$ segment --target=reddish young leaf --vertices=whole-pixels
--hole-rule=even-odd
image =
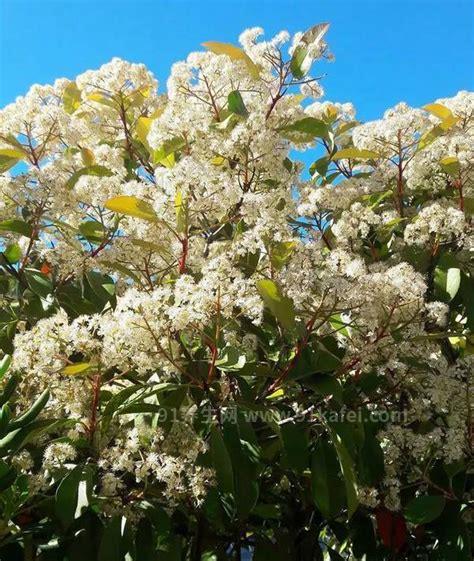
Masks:
[[[392,512],[385,508],[379,508],[376,513],[377,526],[379,535],[384,545],[388,548],[397,552],[401,550],[406,543],[407,535],[407,530],[404,517],[400,514]]]

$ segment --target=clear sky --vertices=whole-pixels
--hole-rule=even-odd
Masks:
[[[326,21],[332,23],[327,39],[337,60],[316,70],[327,74],[323,84],[326,90],[326,98],[335,101],[352,101],[357,105],[359,118],[365,120],[376,118],[388,107],[402,100],[414,105],[421,105],[439,97],[451,96],[461,89],[474,89],[474,0],[149,0],[0,0],[0,107],[24,93],[32,83],[49,83],[59,76],[71,78],[84,70],[97,67],[114,56],[145,63],[157,76],[163,90],[171,63],[185,57],[189,51],[199,49],[202,42],[212,40],[236,43],[240,31],[247,27],[262,26],[269,36],[282,29],[292,32],[305,29],[316,23]]]

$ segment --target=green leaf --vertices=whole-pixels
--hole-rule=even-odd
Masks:
[[[445,498],[439,495],[425,495],[414,498],[406,507],[404,513],[407,521],[416,525],[429,523],[439,517],[443,511],[446,503]]]
[[[312,177],[316,172],[321,176],[324,177],[326,174],[328,170],[329,162],[329,158],[326,156],[320,158],[312,163],[309,169],[309,171]]]
[[[53,287],[50,279],[45,275],[39,271],[29,268],[24,270],[24,275],[28,285],[31,290],[40,297],[45,298],[53,292]]]
[[[433,555],[433,561],[472,561],[471,533],[468,520],[463,520],[463,512],[460,510],[458,502],[451,501],[446,503],[444,511],[434,524],[434,530],[436,538],[440,543]]]
[[[112,418],[115,413],[119,411],[120,406],[124,404],[133,394],[143,389],[143,387],[140,383],[136,385],[132,385],[123,389],[111,397],[107,403],[102,413],[102,420],[103,430],[106,431],[110,424]]]
[[[10,366],[12,360],[11,355],[7,354],[5,354],[0,361],[0,381],[4,376]]]
[[[218,561],[218,558],[216,553],[212,551],[205,551],[201,556],[201,560],[199,561]]]
[[[144,219],[150,221],[156,221],[156,216],[155,211],[151,205],[145,201],[133,196],[118,196],[105,201],[104,207],[115,212],[126,215]]]
[[[281,291],[277,284],[272,280],[266,279],[262,279],[257,282],[257,289],[265,304],[282,325],[284,328],[291,329],[295,327],[295,312],[293,303],[291,299],[282,295]]]
[[[122,543],[123,539],[122,532],[122,517],[117,515],[112,518],[107,525],[104,530],[98,553],[98,561],[123,561],[122,548]]]
[[[50,395],[49,390],[47,389],[42,392],[42,393],[28,410],[19,417],[10,422],[9,426],[9,430],[15,430],[23,427],[34,420],[41,412],[44,408],[49,399]]]
[[[238,423],[233,419],[226,419],[223,426],[223,435],[224,443],[232,464],[235,502],[237,512],[242,518],[247,516],[252,510],[257,502],[259,494],[258,473],[258,468],[259,452],[255,445],[243,439]]]
[[[152,87],[149,85],[144,85],[132,91],[131,93],[127,94],[127,98],[128,106],[126,107],[140,107],[143,103],[145,99],[148,99],[152,91]]]
[[[434,282],[436,290],[436,296],[444,301],[452,301],[457,294],[461,283],[461,272],[457,265],[457,261],[454,256],[447,254],[441,257],[435,270],[434,278]]]
[[[342,400],[343,389],[339,381],[335,376],[329,374],[319,373],[305,380],[303,384],[312,388],[319,394],[324,396],[328,396],[332,395],[338,402]]]
[[[350,337],[350,329],[349,324],[345,322],[342,318],[341,314],[334,314],[329,321],[332,327],[337,333],[342,335],[345,337]]]
[[[16,263],[20,260],[22,253],[20,246],[16,243],[12,243],[14,244],[9,244],[5,249],[3,253],[8,262],[12,264]]]
[[[86,272],[86,276],[88,283],[92,290],[94,294],[104,305],[112,300],[115,295],[115,290],[116,286],[112,278],[108,275],[103,274],[94,270]]]
[[[309,464],[308,435],[307,437],[306,426],[302,423],[296,423],[292,422],[282,424],[280,428],[281,436],[285,453],[285,460],[287,465],[291,468],[301,473],[308,468]]]
[[[81,104],[81,93],[75,81],[71,81],[64,90],[63,95],[63,103],[64,109],[66,113],[71,114],[75,112]]]
[[[380,444],[372,427],[373,423],[369,418],[366,422],[362,423],[364,430],[364,438],[362,443],[359,448],[358,463],[358,473],[361,484],[369,486],[375,486],[382,478],[384,474],[384,455]]]
[[[217,426],[213,425],[210,432],[210,449],[212,462],[216,472],[216,476],[220,491],[224,493],[234,493],[234,480],[232,462],[221,432]]]
[[[346,447],[343,442],[341,437],[334,429],[330,427],[332,439],[339,461],[344,479],[347,500],[348,512],[348,516],[350,519],[358,507],[358,502],[357,485],[353,461]]]
[[[0,460],[0,493],[12,486],[15,481],[17,477],[17,473],[15,469],[11,466],[10,466],[5,462]]]
[[[138,523],[135,538],[136,557],[134,559],[142,561],[156,561],[156,540],[157,538],[151,521],[146,518],[142,518]]]
[[[56,492],[55,503],[54,507],[56,515],[61,522],[64,528],[68,528],[80,513],[81,508],[85,503],[81,496],[81,501],[82,505],[78,505],[79,493],[79,488],[81,481],[87,481],[90,477],[90,472],[88,473],[83,466],[76,466],[60,483]]]
[[[310,142],[317,137],[326,138],[328,135],[328,129],[327,125],[324,121],[311,117],[306,117],[288,125],[284,126],[279,129],[282,133],[283,136],[295,142],[301,141],[302,142]]]
[[[241,93],[237,90],[230,92],[228,98],[228,109],[233,113],[239,115],[243,117],[248,117],[248,111],[244,103]]]
[[[71,189],[75,186],[80,177],[84,175],[94,176],[99,177],[111,177],[113,174],[113,172],[104,166],[96,165],[85,167],[73,173],[72,175],[66,183],[66,188]]]
[[[99,243],[103,240],[105,232],[104,226],[101,223],[94,220],[87,220],[89,221],[82,222],[79,226],[79,232],[89,241],[93,243]]]
[[[474,197],[465,197],[464,200],[464,209],[466,216],[470,217],[474,215]]]
[[[236,371],[241,370],[244,366],[246,362],[246,357],[244,353],[240,350],[227,344],[220,352],[215,364],[220,370],[225,371]]]
[[[448,268],[446,275],[446,286],[445,290],[449,295],[452,300],[455,297],[459,289],[461,280],[461,273],[459,268]]]
[[[299,80],[303,78],[307,73],[309,71],[312,61],[311,57],[308,57],[308,50],[307,46],[303,45],[298,45],[295,49],[293,53],[292,58],[290,62],[290,69],[294,77]]]
[[[17,374],[12,374],[8,379],[3,388],[2,392],[0,392],[0,406],[3,406],[10,398],[13,394],[19,382],[19,378]]]
[[[381,157],[376,152],[369,150],[363,149],[359,149],[355,148],[348,148],[337,151],[336,153],[332,155],[332,160],[349,159],[355,159],[362,160],[371,159],[375,159]]]
[[[9,219],[0,222],[0,231],[7,231],[17,233],[27,237],[31,237],[32,233],[32,227],[26,222],[22,220],[16,219]]]
[[[340,353],[340,349],[335,338],[328,336],[317,342],[316,347],[317,352],[314,367],[317,372],[332,372],[339,367],[341,362]]]
[[[202,45],[214,53],[220,55],[227,55],[233,60],[242,60],[246,65],[252,78],[258,79],[260,75],[260,71],[258,67],[243,50],[231,44],[211,41],[203,43]]]
[[[338,476],[340,470],[336,453],[334,448],[329,442],[319,439],[312,455],[311,468],[311,487],[313,500],[318,508],[326,518],[330,518],[334,516],[342,509],[344,501],[341,493],[342,483]]]
[[[309,71],[313,60],[309,53],[310,49],[308,47],[320,42],[330,27],[328,23],[322,23],[312,27],[304,33],[294,51],[290,63],[290,69],[293,75],[297,80],[301,80]]]

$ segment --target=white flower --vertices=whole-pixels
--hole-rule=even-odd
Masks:
[[[52,443],[45,449],[43,457],[43,468],[47,470],[52,470],[56,468],[61,467],[67,462],[74,459],[76,456],[76,450],[70,443],[57,442],[59,443]]]

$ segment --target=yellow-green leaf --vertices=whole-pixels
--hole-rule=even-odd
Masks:
[[[291,241],[287,242],[274,242],[269,249],[270,259],[272,265],[274,269],[278,270],[282,269],[291,256],[293,252],[297,242]]]
[[[25,156],[25,153],[19,149],[13,149],[7,148],[5,149],[0,149],[0,173],[4,172],[13,167]]]
[[[380,155],[373,151],[364,149],[359,149],[355,148],[348,148],[337,151],[332,157],[333,160],[348,159],[356,159],[360,160],[375,159]]]
[[[174,166],[176,158],[175,157],[175,152],[179,150],[185,146],[186,142],[182,138],[178,137],[173,138],[164,142],[162,146],[153,152],[153,164],[160,164],[166,167],[170,168]]]
[[[329,105],[326,109],[326,113],[328,117],[328,119],[332,121],[332,120],[336,119],[338,115],[338,111],[337,107],[333,105]]]
[[[423,134],[420,138],[418,145],[417,151],[420,151],[424,149],[428,146],[435,140],[439,137],[443,135],[446,131],[438,125],[434,127],[430,130]]]
[[[94,92],[90,94],[89,93],[88,99],[115,109],[117,109],[117,107],[113,100],[113,98],[99,91],[98,92]]]
[[[280,289],[274,281],[269,279],[263,279],[257,282],[257,289],[261,296],[265,304],[282,325],[282,326],[290,329],[295,326],[295,312],[292,300],[282,294]]]
[[[81,104],[81,93],[75,81],[71,81],[66,87],[63,93],[63,101],[64,109],[68,114],[72,114],[78,109]]]
[[[135,128],[138,139],[146,146],[148,146],[147,138],[153,119],[149,117],[139,117],[136,123],[136,127]]]
[[[228,55],[231,59],[244,61],[252,77],[257,79],[260,75],[260,71],[258,67],[245,52],[241,49],[231,44],[211,41],[203,43],[205,47],[214,53],[220,55]]]
[[[115,212],[126,215],[144,219],[150,221],[156,221],[156,215],[151,205],[148,203],[133,196],[117,196],[106,201],[104,205],[106,208]]]
[[[143,102],[143,101],[149,97],[152,89],[148,84],[139,88],[132,92],[128,95],[127,100],[129,104],[128,107],[139,107]]]
[[[67,366],[62,369],[62,373],[69,376],[73,376],[85,373],[86,372],[93,366],[90,362],[79,362],[81,363],[72,364]]]
[[[453,117],[452,112],[446,107],[441,104],[437,103],[430,104],[424,105],[424,109],[431,113],[437,117],[442,120]]]
[[[93,166],[95,163],[95,159],[94,154],[90,149],[86,148],[82,148],[81,150],[81,154],[82,160],[85,166],[88,167]]]
[[[265,398],[269,400],[274,399],[281,397],[282,397],[286,394],[285,393],[284,389],[280,388],[281,389],[278,389],[271,394]]]
[[[24,157],[25,156],[25,152],[23,150],[10,148],[6,148],[4,149],[0,149],[0,156],[5,156],[13,158],[20,159]]]
[[[215,166],[220,166],[224,164],[226,160],[224,157],[220,156],[216,156],[211,159],[211,164]]]
[[[184,233],[186,230],[186,204],[183,198],[181,190],[177,190],[175,198],[175,208],[177,228],[177,232]]]
[[[445,131],[450,129],[459,119],[453,115],[453,114],[448,108],[441,104],[436,103],[424,105],[424,109],[431,113],[437,117],[441,120],[440,127]]]
[[[455,157],[444,157],[440,162],[442,169],[448,174],[455,177],[459,175],[460,169],[460,164],[459,160]]]

